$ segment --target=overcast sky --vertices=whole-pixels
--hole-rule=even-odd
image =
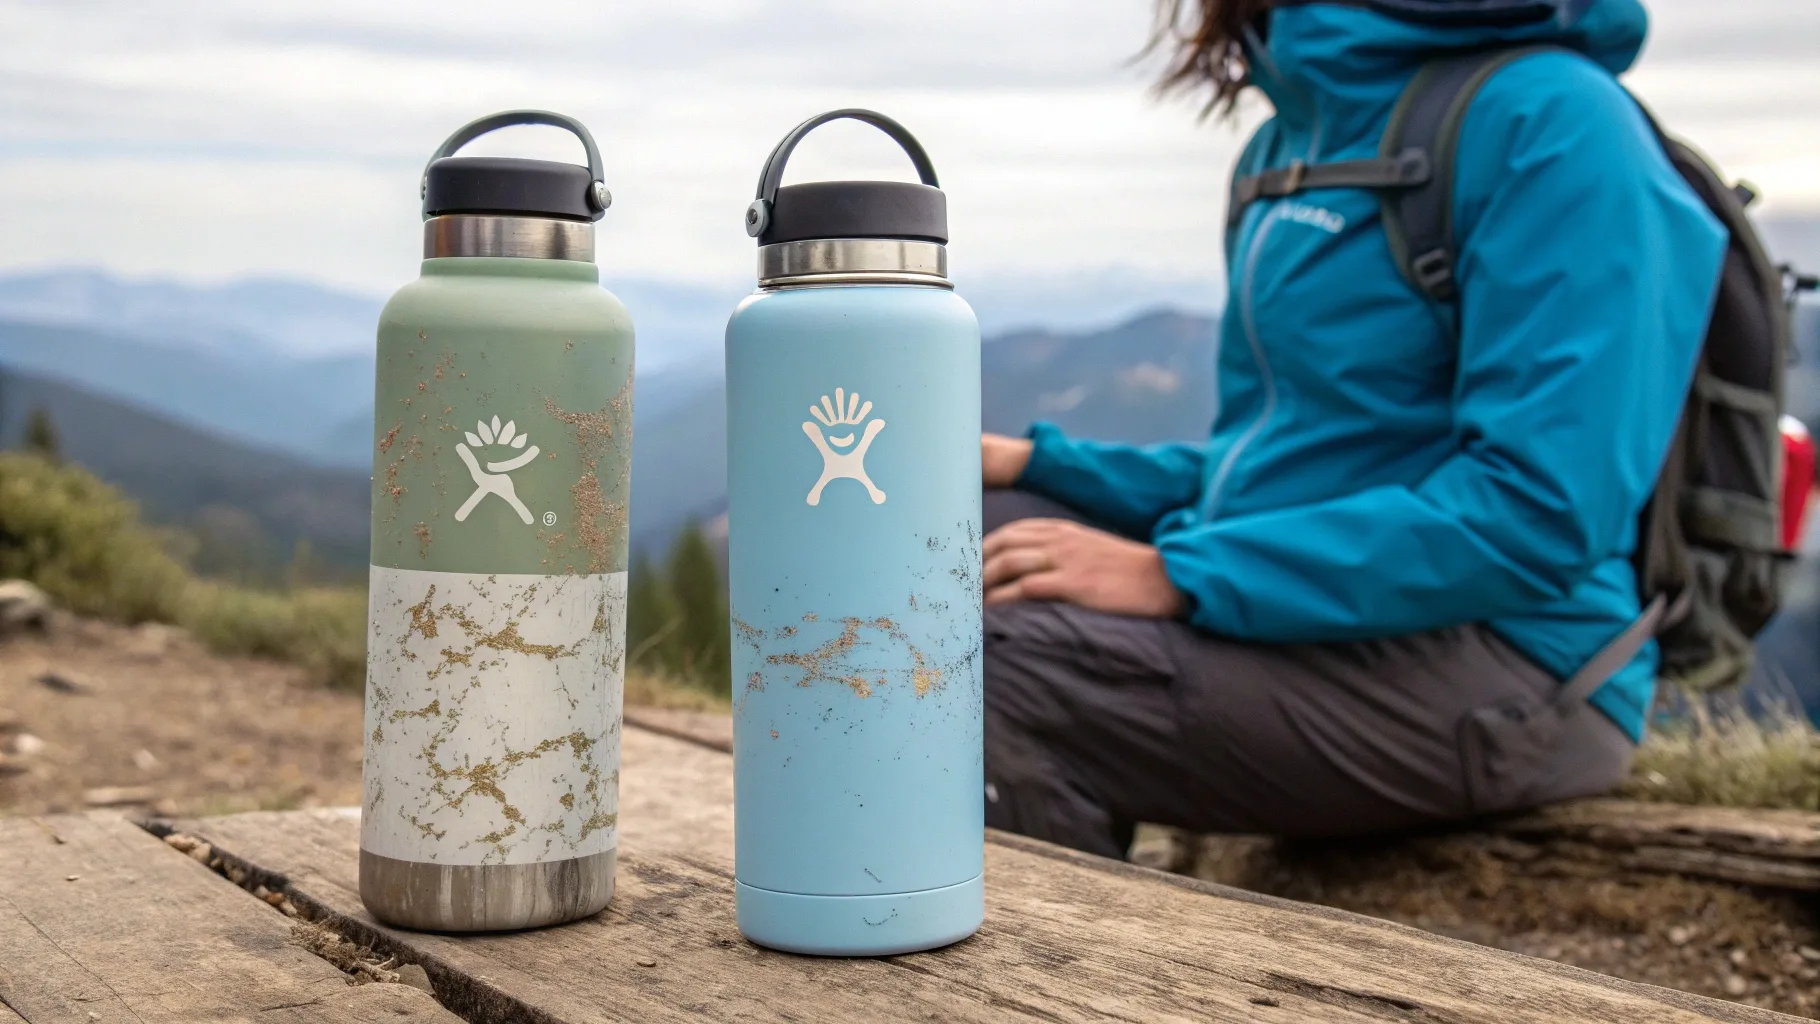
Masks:
[[[415,275],[420,243],[416,186],[422,162],[444,135],[470,118],[505,107],[548,107],[582,118],[599,137],[616,202],[604,224],[600,259],[607,272],[722,282],[752,274],[752,249],[739,224],[763,156],[802,117],[836,106],[873,106],[903,121],[925,141],[951,198],[952,260],[961,273],[1066,273],[1114,266],[1173,278],[1217,273],[1224,180],[1251,114],[1238,125],[1197,122],[1188,103],[1157,104],[1144,89],[1155,65],[1130,66],[1149,25],[1145,0],[492,0],[0,0],[0,271],[69,263],[202,280],[283,273],[381,294]],[[1820,13],[1814,0],[1654,0],[1654,42],[1630,82],[1674,129],[1698,141],[1726,170],[1761,185],[1771,212],[1820,212]],[[833,125],[800,149],[790,179],[907,175],[907,163],[868,128]],[[514,129],[472,150],[579,160],[579,149],[550,129]]]

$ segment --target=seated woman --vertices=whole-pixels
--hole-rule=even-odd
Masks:
[[[1727,235],[1669,165],[1644,115],[1614,79],[1639,53],[1647,22],[1638,0],[1162,0],[1163,41],[1177,47],[1167,85],[1203,88],[1227,110],[1243,87],[1257,85],[1276,110],[1242,160],[1241,172],[1373,157],[1399,94],[1425,60],[1445,52],[1524,43],[1559,47],[1515,60],[1483,85],[1464,122],[1453,173],[1458,311],[1426,300],[1399,276],[1372,191],[1331,187],[1249,204],[1228,237],[1228,299],[1219,332],[1219,412],[1206,442],[1137,447],[1072,438],[1039,423],[1026,439],[984,437],[988,823],[1109,856],[1124,855],[1135,823],[1294,836],[1358,833],[1495,812],[1607,790],[1624,776],[1652,698],[1656,652],[1643,629],[1632,566],[1637,521],[1667,450],[1705,332]],[[1634,641],[1609,669],[1596,654],[1627,635]]]

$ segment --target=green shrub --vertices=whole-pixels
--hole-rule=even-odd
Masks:
[[[29,579],[62,605],[77,613],[129,622],[174,620],[191,577],[167,549],[167,538],[140,523],[136,505],[84,470],[29,453],[0,453],[0,577]]]
[[[285,591],[265,591],[207,581],[191,582],[178,622],[210,648],[220,653],[272,658],[303,665],[321,682],[336,689],[359,691],[364,684],[366,667],[365,631],[367,610],[364,590],[350,588],[301,588]]]
[[[288,590],[258,590],[195,578],[171,552],[174,538],[141,524],[136,505],[80,467],[59,463],[37,453],[0,453],[0,578],[23,578],[37,584],[60,605],[79,614],[125,622],[157,621],[178,624],[219,653],[277,658],[307,666],[320,681],[342,688],[359,690],[365,673],[365,593],[359,588],[298,587]]]

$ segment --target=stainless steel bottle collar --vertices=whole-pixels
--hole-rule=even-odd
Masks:
[[[555,218],[475,214],[434,215],[424,221],[424,258],[465,257],[498,257],[565,260],[593,263],[595,256],[595,228],[593,223]]]
[[[761,289],[838,285],[914,285],[953,288],[947,276],[946,246],[931,242],[889,239],[858,239],[847,238],[793,241],[761,246],[758,250],[758,284]]]

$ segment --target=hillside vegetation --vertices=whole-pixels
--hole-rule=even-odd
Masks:
[[[23,373],[8,365],[0,366],[0,444],[31,446],[34,431],[49,426],[63,455],[136,501],[142,521],[179,530],[189,538],[183,560],[203,575],[263,586],[282,585],[300,541],[310,544],[315,577],[355,584],[366,578],[371,471],[321,466],[170,418],[110,395]],[[8,328],[0,322],[0,340]]]
[[[198,578],[179,557],[194,541],[179,532],[153,529],[140,522],[136,505],[80,467],[61,463],[49,452],[0,453],[0,577],[30,579],[62,606],[78,614],[128,623],[151,621],[178,624],[220,653],[270,657],[306,665],[325,686],[358,690],[365,679],[365,593],[358,588],[296,585],[280,590],[264,590]]]
[[[272,658],[305,666],[326,687],[358,692],[365,682],[365,588],[311,584],[306,573],[295,572],[288,587],[262,588],[198,576],[182,557],[195,543],[179,532],[142,524],[135,505],[82,468],[58,461],[53,450],[0,453],[0,578],[27,578],[76,614],[131,624],[148,621],[177,624],[218,653]],[[1820,731],[1798,714],[1753,718],[1696,711],[1691,717],[1656,728],[1638,755],[1635,772],[1621,792],[1634,798],[1679,803],[1820,810]],[[640,557],[633,566],[629,588],[627,693],[629,702],[708,709],[725,707],[730,654],[725,584],[712,546],[696,525],[681,532],[661,564]]]
[[[311,584],[307,548],[301,550],[287,586],[259,587],[197,575],[189,563],[197,542],[181,530],[155,528],[142,523],[136,505],[86,470],[57,459],[54,440],[40,439],[34,451],[0,453],[0,578],[24,578],[40,586],[63,608],[81,615],[131,624],[150,621],[179,625],[218,653],[272,658],[303,665],[325,686],[358,692],[364,685],[366,597],[364,587]],[[728,653],[725,590],[712,548],[693,525],[681,534],[661,569],[641,560],[632,577],[629,693],[640,702],[695,707],[723,705]]]
[[[1656,728],[1639,751],[1631,776],[1620,793],[1633,798],[1680,804],[1776,808],[1820,811],[1820,734],[1806,717],[1784,711],[1752,717],[1735,712],[1715,713],[1697,704],[1691,717]]]

